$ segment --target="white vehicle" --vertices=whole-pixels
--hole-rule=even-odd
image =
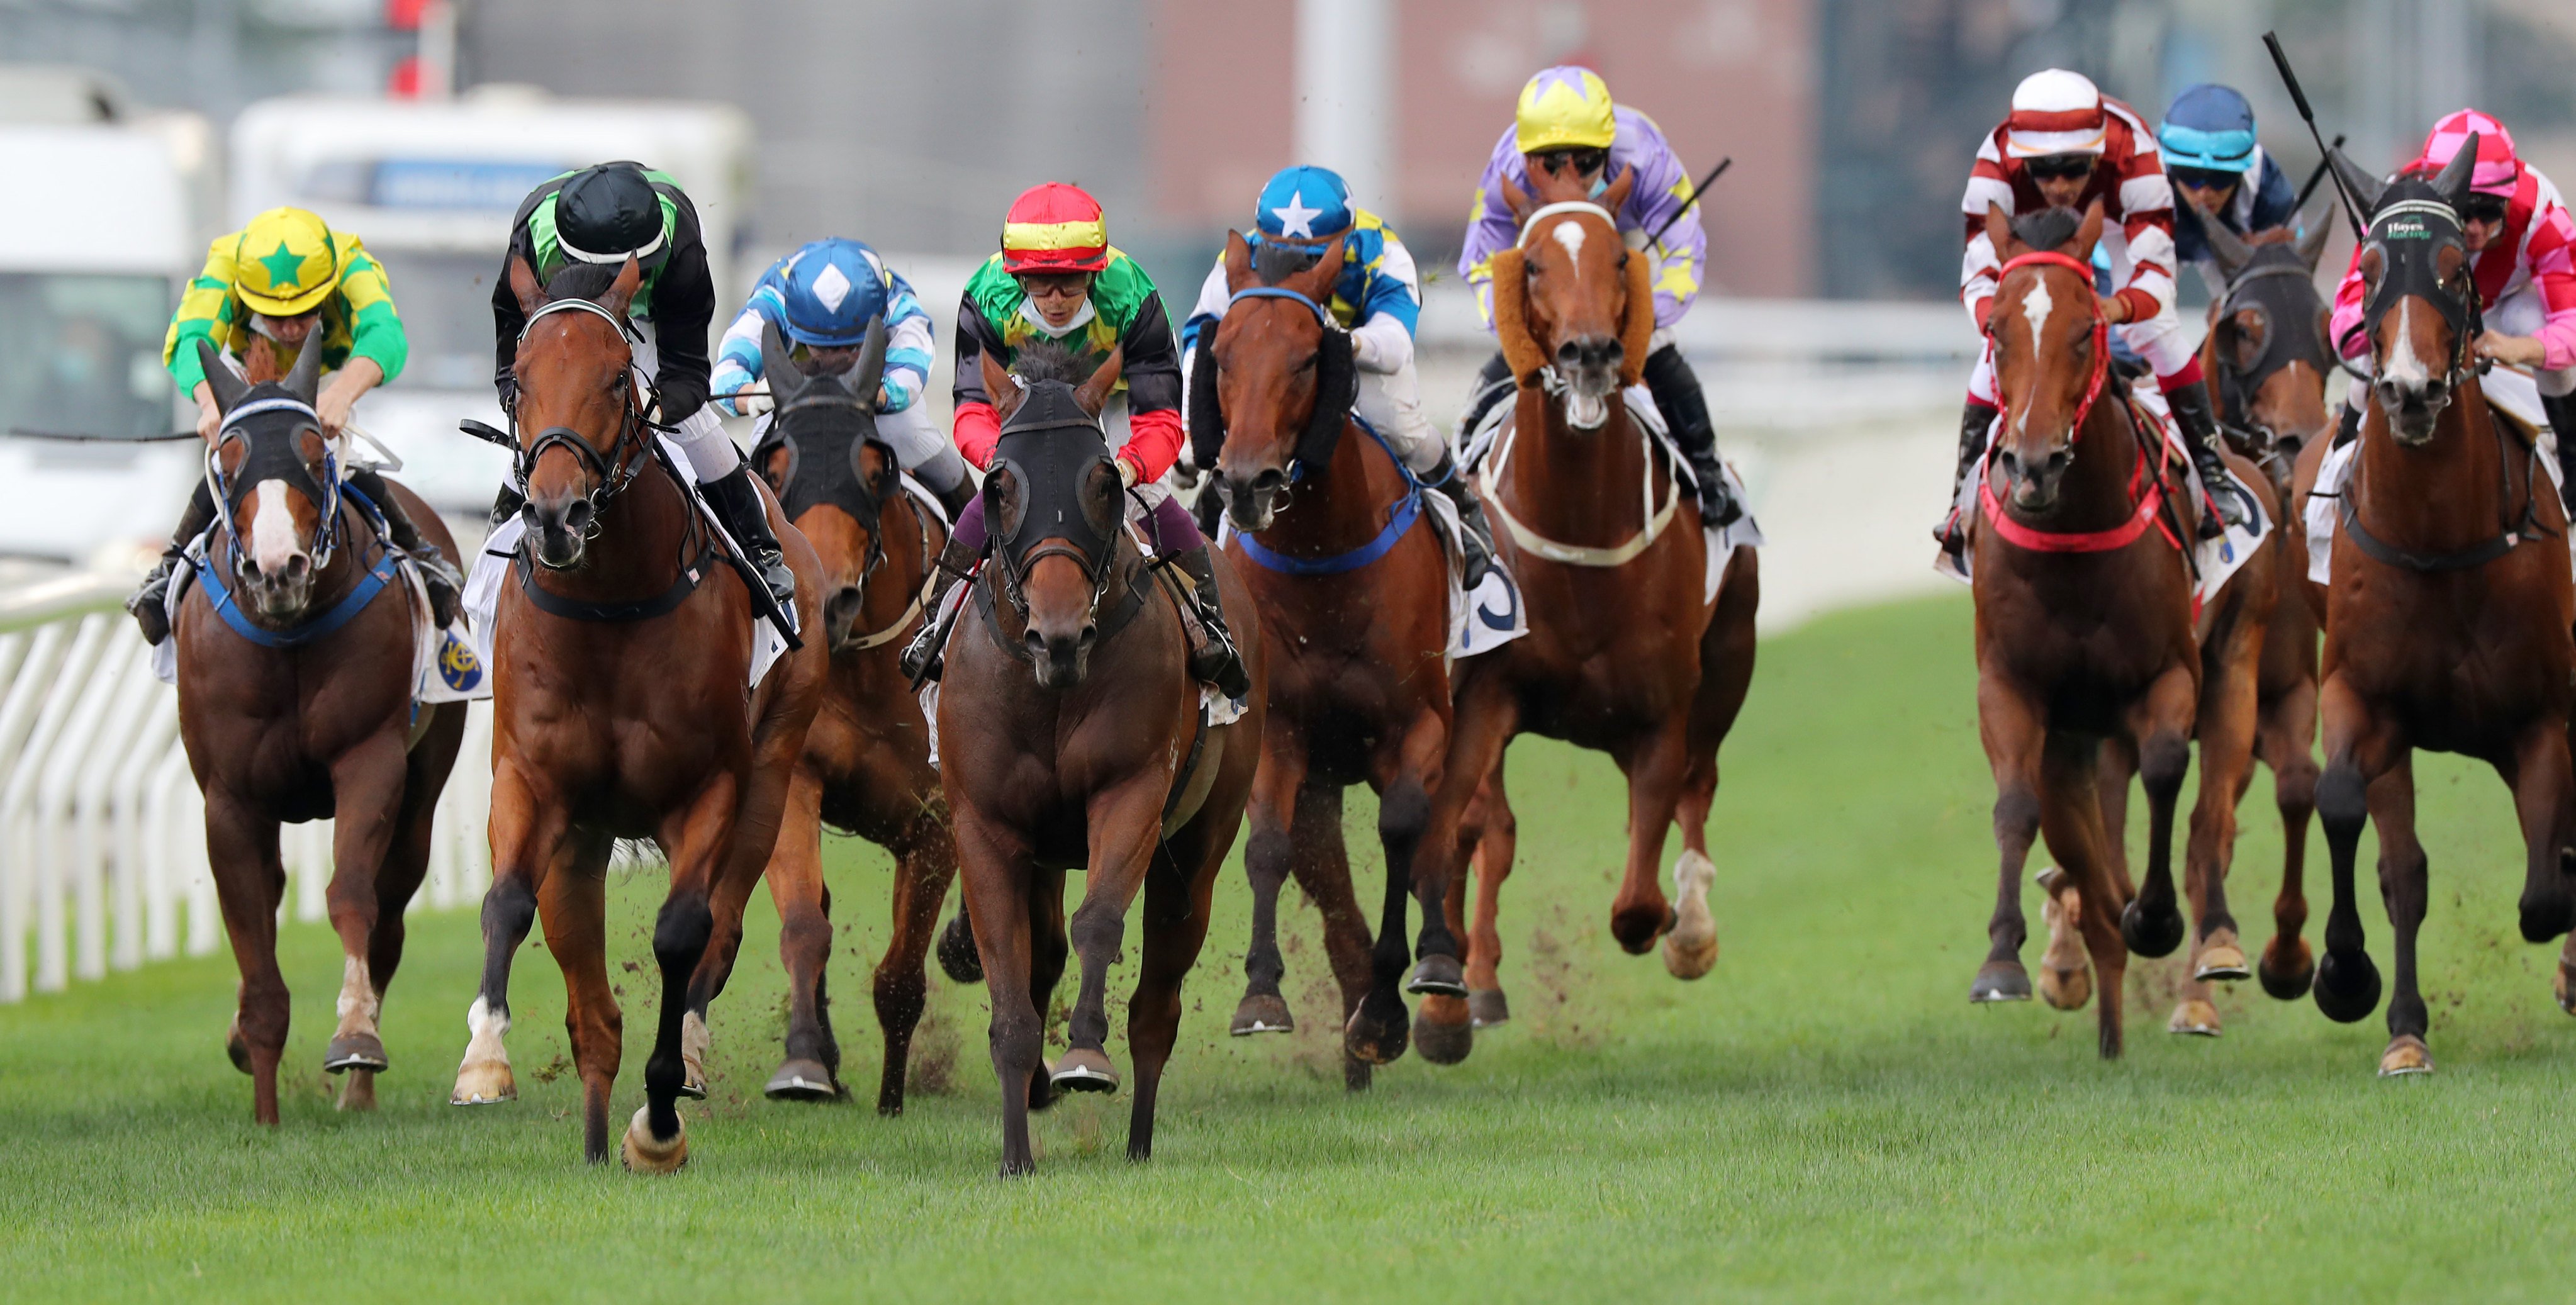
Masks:
[[[121,443],[186,429],[160,353],[182,282],[198,267],[208,238],[214,165],[210,127],[194,114],[130,114],[113,82],[76,68],[0,67],[0,175],[13,179],[13,202],[0,206],[0,554],[85,563],[110,550],[121,555],[166,538],[202,465],[196,443]],[[92,443],[39,439],[13,432],[86,436]]]
[[[404,461],[400,479],[442,510],[478,514],[488,508],[509,464],[506,453],[456,433],[460,417],[503,423],[494,394],[495,340],[490,302],[514,212],[529,190],[560,173],[603,161],[630,159],[675,176],[697,206],[719,297],[735,283],[732,263],[751,201],[752,133],[747,115],[728,105],[683,102],[558,99],[524,87],[486,86],[449,101],[398,101],[314,95],[269,99],[246,108],[233,126],[230,212],[235,223],[282,204],[305,208],[358,238],[384,266],[410,344],[402,375],[361,402],[354,422]]]

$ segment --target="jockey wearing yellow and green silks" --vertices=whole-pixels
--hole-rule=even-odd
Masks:
[[[316,215],[298,208],[277,208],[257,215],[244,229],[213,240],[203,269],[188,285],[165,338],[164,363],[181,390],[197,402],[197,432],[210,442],[217,436],[221,417],[204,373],[199,341],[209,342],[237,369],[254,348],[266,347],[282,373],[308,346],[322,349],[322,367],[333,373],[316,398],[315,410],[325,434],[337,438],[362,394],[400,374],[408,354],[407,340],[383,270],[354,235],[334,231]],[[462,583],[455,569],[434,547],[425,547],[415,526],[372,467],[345,468],[343,478],[383,511],[393,546],[417,560],[440,626],[452,621]],[[210,490],[200,479],[167,552],[127,604],[149,641],[157,643],[168,634],[165,604],[170,578],[185,546],[210,526],[216,516]]]

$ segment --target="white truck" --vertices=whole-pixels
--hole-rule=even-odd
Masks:
[[[399,377],[361,402],[352,420],[403,460],[399,478],[447,513],[480,515],[506,474],[507,454],[456,433],[460,417],[502,424],[492,384],[495,355],[490,300],[514,210],[532,187],[562,172],[602,161],[629,159],[674,175],[698,207],[720,303],[739,302],[736,259],[752,197],[752,134],[749,118],[733,106],[689,102],[562,99],[522,86],[478,86],[453,100],[397,100],[305,95],[268,99],[245,109],[232,127],[230,215],[236,223],[281,204],[306,208],[357,237],[384,266],[409,342],[409,361]]]

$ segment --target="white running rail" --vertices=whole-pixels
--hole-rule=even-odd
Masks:
[[[75,574],[0,595],[0,1003],[21,1002],[29,991],[60,991],[72,978],[93,979],[179,954],[204,955],[216,950],[222,929],[204,837],[203,804],[178,735],[177,694],[153,676],[148,649],[120,607],[129,582]],[[459,760],[438,805],[431,862],[413,910],[476,904],[490,879],[485,834],[489,792],[490,708],[474,703]],[[285,827],[280,847],[290,883],[280,915],[306,921],[323,920],[331,860],[331,822]]]

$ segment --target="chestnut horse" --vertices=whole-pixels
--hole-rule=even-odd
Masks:
[[[389,1065],[377,1024],[383,996],[403,956],[405,909],[426,874],[435,805],[460,748],[465,704],[414,708],[415,638],[429,624],[372,519],[379,513],[344,487],[313,406],[323,350],[306,346],[282,382],[245,383],[202,341],[204,372],[224,420],[208,459],[208,483],[222,511],[175,618],[180,733],[205,803],[207,846],[221,911],[242,978],[226,1048],[236,1066],[253,1077],[255,1119],[279,1123],[277,1075],[289,1025],[289,993],[276,962],[276,931],[286,879],[279,848],[280,823],[335,819],[327,911],[345,952],[337,1025],[324,1054],[324,1069],[348,1075],[338,1102],[343,1109],[374,1108],[374,1075]],[[455,560],[455,542],[424,502],[387,480],[425,536]]]
[[[2382,987],[2353,897],[2353,869],[2365,820],[2378,828],[2380,885],[2395,936],[2395,975],[2381,1075],[2429,1072],[2428,1011],[2418,985],[2415,942],[2428,905],[2428,859],[2415,833],[2411,751],[2422,747],[2485,759],[2512,789],[2528,853],[2519,924],[2525,939],[2540,943],[2567,932],[2576,909],[2567,875],[2576,858],[2576,790],[2568,739],[2576,612],[2562,508],[2537,460],[2545,455],[2489,414],[2470,347],[2481,326],[2479,299],[2457,213],[2468,192],[2478,144],[2474,135],[2436,178],[2403,177],[2385,187],[2337,153],[2329,159],[2371,215],[2356,263],[2367,287],[2364,318],[2374,377],[2351,478],[2343,487],[2332,550],[2321,700],[2326,763],[2316,802],[2331,854],[2332,898],[2313,990],[2319,1008],[2338,1022],[2356,1022],[2377,1007]]]
[[[2043,834],[2062,871],[2045,882],[2053,928],[2042,993],[2063,1010],[2081,1006],[2086,985],[2099,987],[2098,1048],[2105,1059],[2122,1053],[2125,955],[2166,956],[2186,934],[2171,875],[2172,823],[2195,731],[2203,738],[2204,767],[2190,878],[2205,967],[2234,935],[2219,867],[2251,746],[2256,666],[2273,599],[2270,570],[2253,558],[2196,631],[2186,541],[2194,532],[2179,467],[2110,380],[2107,322],[2097,307],[2089,258],[2103,226],[2098,203],[2078,219],[2059,209],[2013,221],[1990,205],[1987,232],[2004,265],[1988,324],[2001,407],[1972,536],[1980,730],[1998,790],[1993,823],[2001,860],[1989,955],[1971,987],[1972,1001],[2026,999],[2030,983],[2017,955],[2025,936],[2020,880],[2033,839]],[[2099,757],[2134,758],[2150,804],[2145,882],[2133,893],[2117,828],[2107,824]],[[2218,682],[2204,687],[2204,642]]]
[[[1520,583],[1530,633],[1455,666],[1454,742],[1417,861],[1445,893],[1453,929],[1463,928],[1464,864],[1473,855],[1480,882],[1463,977],[1470,997],[1426,995],[1414,1030],[1417,1042],[1466,1055],[1473,1009],[1493,1023],[1507,1010],[1498,976],[1497,892],[1509,866],[1506,848],[1479,844],[1508,827],[1501,763],[1511,738],[1529,731],[1609,753],[1629,780],[1628,845],[1624,878],[1610,909],[1610,933],[1627,952],[1641,955],[1669,933],[1664,962],[1677,977],[1698,978],[1714,963],[1718,942],[1705,897],[1715,869],[1707,857],[1706,823],[1717,780],[1716,753],[1740,709],[1752,675],[1759,568],[1752,548],[1733,550],[1712,602],[1707,590],[1707,548],[1695,505],[1620,394],[1639,381],[1654,327],[1649,258],[1626,247],[1613,220],[1636,176],[1628,171],[1594,201],[1570,172],[1533,174],[1533,194],[1505,189],[1522,228],[1519,245],[1493,259],[1494,323],[1499,344],[1518,381],[1517,400],[1481,470],[1480,493],[1498,525],[1498,559]],[[1682,910],[1669,904],[1658,879],[1666,830],[1679,819],[1687,849],[1675,868]],[[1416,990],[1456,970],[1426,937]]]
[[[605,874],[614,839],[651,837],[670,864],[670,887],[653,932],[661,988],[645,1099],[622,1138],[625,1163],[636,1172],[671,1172],[688,1158],[676,1100],[684,1090],[683,1015],[701,1008],[720,897],[739,902],[768,862],[792,773],[829,670],[821,640],[785,651],[756,685],[750,683],[753,630],[749,596],[695,505],[683,475],[659,452],[625,332],[639,270],[575,265],[542,290],[525,261],[513,257],[507,276],[528,320],[517,351],[519,453],[513,473],[526,498],[527,533],[500,597],[494,638],[495,738],[490,835],[494,877],[483,906],[485,966],[453,1101],[473,1105],[511,1099],[516,1093],[505,1045],[511,960],[538,914],[567,985],[567,1027],[583,1092],[585,1158],[606,1161],[610,1094],[622,1057],[622,1016],[605,966]],[[772,503],[768,510],[797,578],[798,625],[816,628],[820,569],[813,552]]]
[[[1224,494],[1235,532],[1227,548],[1275,643],[1269,674],[1269,714],[1248,813],[1251,829],[1245,862],[1255,898],[1246,992],[1231,1023],[1234,1034],[1287,1031],[1293,1022],[1279,985],[1285,970],[1275,933],[1277,897],[1291,872],[1322,914],[1327,954],[1343,997],[1348,1087],[1366,1087],[1372,1064],[1393,1061],[1406,1049],[1408,1015],[1399,985],[1405,976],[1407,893],[1423,893],[1423,951],[1455,954],[1435,880],[1417,875],[1414,858],[1449,743],[1447,564],[1439,537],[1423,518],[1425,492],[1351,411],[1356,382],[1348,338],[1323,306],[1344,263],[1340,239],[1320,254],[1267,242],[1256,252],[1231,231],[1223,258],[1232,303],[1193,363],[1193,438]],[[1342,790],[1365,781],[1377,792],[1387,879],[1376,941],[1354,894],[1341,828]]]
[[[1020,349],[1010,376],[986,353],[983,380],[1001,415],[1001,436],[983,488],[993,551],[966,595],[978,607],[951,639],[936,712],[941,776],[952,818],[967,913],[991,1002],[990,1049],[1003,1097],[1003,1175],[1033,1171],[1026,1113],[1060,1090],[1113,1091],[1120,1081],[1105,1051],[1107,969],[1121,953],[1127,911],[1141,889],[1144,899],[1138,982],[1130,1001],[1128,1035],[1136,1080],[1127,1155],[1150,1156],[1159,1081],[1176,1039],[1183,981],[1205,939],[1214,885],[1236,835],[1257,765],[1265,709],[1263,639],[1251,598],[1224,562],[1216,569],[1253,689],[1233,724],[1210,725],[1190,673],[1175,577],[1155,575],[1127,531],[1120,476],[1097,418],[1120,372],[1118,351],[1076,387],[1081,364],[1071,351],[1036,341]],[[1071,917],[1070,942],[1082,965],[1063,1058],[1041,1065],[1045,1013],[1065,963],[1064,871],[1085,870],[1085,897]]]

